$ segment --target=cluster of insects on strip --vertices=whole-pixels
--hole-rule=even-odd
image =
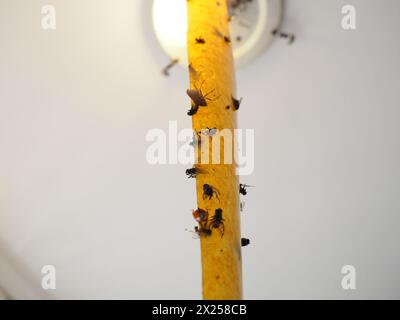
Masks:
[[[186,93],[191,100],[191,106],[187,113],[188,116],[192,116],[196,115],[199,111],[200,107],[208,107],[210,103],[214,102],[220,98],[220,96],[210,96],[215,92],[215,88],[207,92],[203,92],[203,85],[205,84],[205,80],[203,80],[199,88],[196,83],[193,84],[193,88],[187,89]],[[233,109],[231,110],[237,111],[241,104],[242,98],[238,99],[231,95],[230,100],[226,105],[225,109],[228,110]],[[214,35],[218,38],[223,40],[226,44],[230,44],[231,40],[229,36],[223,33],[215,27],[214,29]],[[201,72],[198,72],[191,62],[188,67],[191,78],[197,81],[201,74]],[[194,40],[195,45],[205,45],[209,42],[202,36],[198,35]],[[251,1],[251,0],[242,1],[244,0],[234,2],[234,6],[238,6]]]
[[[219,230],[222,239],[225,229],[223,214],[223,210],[221,208],[217,208],[214,213],[214,214],[210,219],[208,211],[200,208],[196,209],[198,210],[193,210],[192,214],[193,214],[194,219],[198,222],[199,226],[196,226],[193,231],[197,237],[206,236],[211,236],[213,229]]]
[[[221,237],[224,235],[225,229],[225,220],[223,216],[223,211],[221,208],[217,208],[214,213],[214,214],[210,219],[208,210],[198,208],[197,210],[193,210],[192,213],[193,217],[199,225],[195,227],[193,232],[197,238],[211,236],[213,229],[219,230]],[[214,196],[219,202],[219,191],[214,187],[209,184],[203,184],[203,200],[211,200]],[[186,170],[186,174],[188,178],[196,178],[198,174],[207,173],[204,169],[194,166],[195,167]],[[244,184],[239,184],[239,193],[243,195],[247,195],[247,188],[252,186]],[[250,244],[250,240],[246,238],[241,238],[241,246],[245,247]],[[244,207],[244,202],[240,202],[240,210],[242,211]]]
[[[216,205],[214,207],[205,205],[201,208],[192,211],[193,217],[198,224],[192,232],[196,238],[205,237],[210,237],[215,232],[223,238],[225,231],[225,225],[229,223],[229,215],[225,215],[223,207],[220,200],[221,194],[217,187],[208,182],[202,183],[200,196],[203,204],[209,202]],[[213,79],[211,75],[205,76],[200,66],[194,66],[191,62],[188,66],[191,82],[191,87],[185,91],[190,100],[191,105],[187,115],[192,117],[202,113],[205,107],[213,108],[213,102],[221,98],[218,92],[218,88],[214,88],[205,80]],[[213,28],[209,34],[209,39],[205,35],[197,34],[190,42],[200,50],[207,50],[217,43],[227,46],[231,46],[231,39],[229,35],[221,31],[223,29]],[[219,129],[216,127],[206,127],[199,131],[194,131],[192,142],[189,144],[195,147],[200,147],[203,138],[213,137],[218,134]],[[224,94],[225,103],[221,103],[223,109],[235,111],[239,110],[242,100],[234,97],[235,93]],[[208,168],[206,169],[197,163],[193,167],[186,169],[185,174],[188,179],[197,179],[199,175],[208,174]],[[251,1],[237,0],[233,5],[239,6]],[[242,238],[241,245],[246,246],[250,244],[250,239]],[[244,185],[240,185],[239,191],[247,193],[246,188],[251,186]],[[228,222],[224,219],[228,216]],[[217,5],[221,4],[217,1]],[[227,227],[227,235],[229,230]]]

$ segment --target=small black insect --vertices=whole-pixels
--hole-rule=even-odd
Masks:
[[[188,110],[187,115],[192,116],[196,114],[198,112],[199,106],[196,105],[192,105],[190,109]]]
[[[206,171],[202,169],[194,167],[186,170],[186,174],[188,178],[197,178],[195,177],[199,174],[205,173]]]
[[[241,238],[241,246],[244,247],[250,244],[250,240],[246,238]]]
[[[224,234],[224,226],[223,211],[221,208],[219,208],[215,210],[215,213],[213,217],[211,218],[210,223],[210,228],[217,229],[219,229],[221,233],[221,238]]]
[[[233,105],[235,110],[238,110],[239,109],[242,102],[243,98],[240,98],[240,100],[235,99],[232,95],[231,99],[232,98]]]
[[[296,37],[295,36],[294,34],[284,33],[286,32],[281,32],[277,30],[273,30],[272,33],[274,36],[278,36],[285,39],[289,39],[288,42],[289,45],[293,44],[293,41],[294,43]]]
[[[219,201],[219,192],[214,188],[210,185],[208,184],[204,184],[203,187],[203,200],[204,200],[208,197],[209,200],[211,200],[214,194]]]
[[[204,38],[200,37],[199,37],[195,39],[196,43],[199,44],[205,44],[206,42]]]
[[[253,186],[244,184],[240,184],[239,186],[239,190],[240,194],[245,195],[247,195],[247,189],[245,188],[251,187],[255,187]]]
[[[187,169],[186,172],[185,172],[188,178],[196,178],[197,172],[197,170],[194,166],[193,168]]]
[[[197,173],[197,169],[195,168],[191,168],[186,170],[186,174],[189,180],[191,178],[196,178]]]
[[[179,62],[179,59],[173,59],[175,60],[171,60],[171,61],[162,71],[162,72],[165,76],[169,76],[169,70]]]

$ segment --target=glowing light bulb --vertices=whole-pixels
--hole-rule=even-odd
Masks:
[[[282,0],[255,0],[246,4],[242,9],[234,11],[230,27],[233,50],[236,66],[241,66],[250,63],[266,49],[271,42],[273,38],[272,32],[278,28],[280,24],[282,16]],[[188,66],[187,49],[187,0],[153,0],[153,24],[156,35],[160,44],[163,49],[172,60],[178,59],[179,63],[184,66]]]
[[[179,63],[183,65],[187,65],[187,5],[186,0],[154,0],[153,5],[153,24],[156,35],[162,47],[171,59],[179,59]]]

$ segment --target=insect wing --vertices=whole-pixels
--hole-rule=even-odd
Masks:
[[[199,233],[195,231],[186,229],[184,230],[190,233],[192,233],[192,238],[195,239],[199,239],[200,237]]]

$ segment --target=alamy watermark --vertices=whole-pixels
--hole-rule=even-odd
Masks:
[[[341,282],[342,289],[347,290],[355,290],[356,288],[356,268],[352,265],[344,265],[341,270],[341,273],[344,275]]]
[[[343,17],[341,23],[342,28],[345,30],[355,30],[356,28],[356,8],[352,5],[346,5],[344,6],[343,6],[341,12],[342,10]]]
[[[44,30],[55,30],[56,28],[56,10],[54,6],[52,5],[44,5],[41,9],[42,18],[41,19],[41,25]]]
[[[157,128],[149,130],[146,135],[146,141],[152,142],[146,152],[146,159],[148,163],[152,165],[161,164],[181,164],[185,165],[194,164],[222,164],[226,165],[233,164],[237,164],[237,175],[250,175],[254,170],[254,129],[227,129],[219,130],[215,128],[205,128],[198,132],[196,132],[191,129],[183,129],[178,131],[177,121],[169,121],[169,125],[168,132]]]
[[[44,276],[42,278],[41,285],[44,290],[55,290],[56,288],[56,268],[52,265],[46,265],[42,267],[41,272]]]

